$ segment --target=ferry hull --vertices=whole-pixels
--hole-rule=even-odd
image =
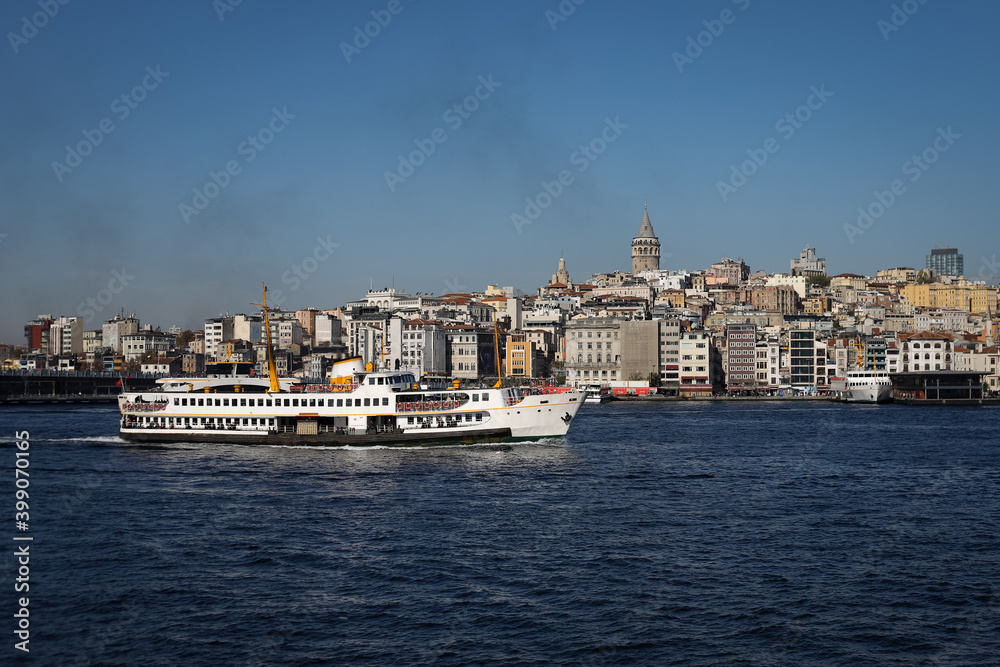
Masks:
[[[120,430],[119,434],[122,439],[142,443],[215,443],[252,445],[337,447],[354,446],[419,446],[473,444],[514,440],[509,428],[465,430],[451,432],[419,433],[396,432],[353,435],[330,433],[311,435],[299,435],[292,433],[224,432],[226,431],[174,433],[169,430]]]

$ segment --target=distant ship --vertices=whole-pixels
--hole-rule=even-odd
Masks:
[[[585,403],[602,403],[612,400],[612,393],[609,387],[598,384],[588,384],[585,389]]]
[[[263,306],[267,336],[269,378],[236,373],[203,378],[170,378],[159,380],[157,390],[124,392],[119,397],[121,439],[139,442],[222,442],[277,445],[384,445],[473,443],[513,440],[535,440],[566,435],[585,397],[584,390],[572,390],[550,394],[533,394],[516,387],[421,389],[412,373],[401,371],[375,371],[359,357],[336,362],[330,384],[302,384],[298,379],[278,378],[272,355],[265,289]]]
[[[848,402],[871,403],[884,403],[892,400],[892,384],[888,373],[879,374],[876,370],[855,370],[848,372],[844,378],[831,378],[830,393],[833,399]]]

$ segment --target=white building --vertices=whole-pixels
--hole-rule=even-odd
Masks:
[[[205,335],[204,339],[205,343],[205,352],[206,360],[216,360],[220,345],[225,341],[234,338],[234,329],[233,331],[234,318],[230,316],[221,316],[218,318],[213,318],[205,321]]]

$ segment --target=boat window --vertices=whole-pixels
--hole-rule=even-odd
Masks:
[[[466,413],[465,417],[465,421],[468,422],[472,421],[472,414],[470,413]]]
[[[352,407],[352,399],[346,399],[346,407]]]
[[[179,405],[179,400],[178,398],[174,398],[174,404],[175,406]]]
[[[478,402],[479,400],[479,394],[475,393],[473,394],[472,395],[472,401],[474,402]]]
[[[382,400],[382,405],[384,406],[388,406],[389,402],[388,397],[383,397]]]
[[[370,400],[369,398],[365,398],[364,401],[364,405],[370,407]]]
[[[290,399],[286,399],[288,398],[284,399],[284,407],[289,407],[290,405]]]
[[[369,385],[374,385],[375,383],[375,378],[369,378]]]
[[[476,413],[476,421],[482,421],[483,416],[482,413]]]
[[[298,407],[299,405],[299,399],[295,398],[297,399],[292,399],[292,406],[294,407]]]
[[[316,399],[312,398],[314,399],[309,399],[309,406],[312,407],[316,407]]]
[[[323,407],[325,403],[325,399],[319,399],[318,398],[317,403],[319,407]]]
[[[230,399],[226,398],[224,399],[223,400],[223,405],[225,406],[229,406],[229,400]]]
[[[240,399],[240,406],[241,406],[245,407],[247,404],[246,399]]]
[[[377,380],[377,382],[379,385],[383,385],[384,383],[384,379],[383,377],[379,377]]]
[[[485,401],[483,402],[488,401],[488,393],[485,393],[485,391],[482,395],[482,400]]]
[[[268,407],[272,407],[272,399],[266,399],[266,406]]]
[[[343,407],[343,399],[337,399],[337,404],[336,402],[337,407]]]

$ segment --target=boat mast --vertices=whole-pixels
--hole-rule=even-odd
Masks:
[[[501,388],[503,384],[501,364],[499,354],[499,338],[496,313],[494,309],[494,326],[495,348],[495,353],[498,375],[498,381],[494,386],[494,388]]]
[[[280,393],[280,384],[278,380],[276,366],[273,356],[268,313],[268,309],[266,303],[266,295],[267,289],[262,281],[263,304],[251,304],[262,308],[264,312],[268,364],[268,368],[270,379],[270,392],[275,393]]]

